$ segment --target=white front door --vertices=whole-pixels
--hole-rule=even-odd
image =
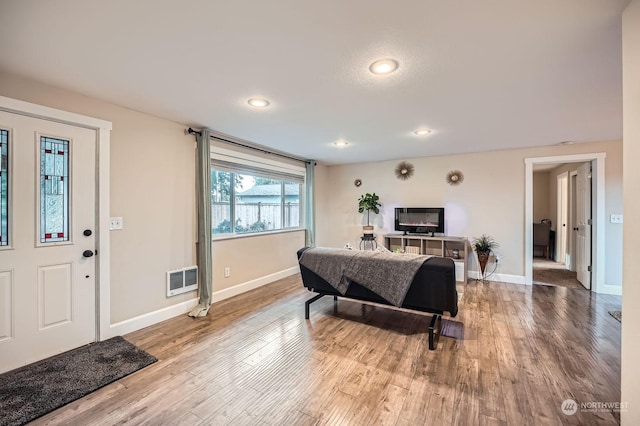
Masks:
[[[0,373],[94,341],[96,337],[96,297],[95,228],[96,206],[95,198],[96,178],[96,131],[92,130],[0,111],[0,138],[2,153],[0,212],[2,219],[0,226]]]
[[[591,274],[590,270],[591,262],[591,163],[586,163],[578,167],[577,173],[576,187],[577,191],[576,196],[577,229],[576,246],[576,269],[578,281],[587,289],[591,289]]]

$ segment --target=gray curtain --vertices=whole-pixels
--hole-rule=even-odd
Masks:
[[[306,246],[313,247],[315,246],[315,207],[314,184],[314,177],[315,161],[309,161],[305,164],[306,170],[306,174],[305,205],[305,217],[306,237],[305,242]]]
[[[188,316],[196,317],[207,316],[211,302],[212,270],[212,256],[211,181],[209,130],[204,128],[200,135],[196,134],[197,147],[196,162],[197,234],[197,253],[198,279],[200,292],[198,305],[190,312]]]

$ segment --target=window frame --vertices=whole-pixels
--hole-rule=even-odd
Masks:
[[[230,171],[230,199],[229,203],[231,224],[233,233],[226,233],[214,234],[212,225],[211,233],[213,241],[256,236],[300,231],[305,229],[304,219],[306,171],[304,167],[256,156],[246,153],[212,146],[210,150],[210,170],[227,171],[216,167],[216,161],[233,165],[238,171]],[[269,230],[239,233],[235,232],[236,208],[236,202],[235,173],[261,177],[254,174],[257,169],[275,174],[273,178],[279,180],[281,185],[280,212],[281,228]],[[286,187],[287,183],[297,183],[299,187],[299,220],[297,226],[284,227],[285,221]],[[297,176],[298,182],[287,180],[287,176]],[[243,171],[243,165],[248,169]]]
[[[73,138],[46,133],[36,132],[36,154],[35,181],[38,186],[38,189],[35,194],[35,247],[61,246],[74,244],[73,223],[73,171],[73,150],[74,142]],[[42,230],[41,205],[41,191],[40,187],[41,177],[41,142],[42,138],[48,138],[62,140],[68,142],[68,179],[67,186],[68,190],[67,207],[67,229],[68,235],[67,240],[42,242],[41,239]]]
[[[5,250],[11,250],[14,248],[13,243],[13,199],[14,188],[13,169],[13,139],[14,129],[9,126],[0,125],[0,129],[6,131],[8,135],[7,136],[7,245],[0,245],[0,251]]]

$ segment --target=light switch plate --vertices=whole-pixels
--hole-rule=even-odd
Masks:
[[[623,215],[621,214],[611,214],[610,219],[610,223],[615,224],[622,224],[623,222]]]
[[[123,218],[121,217],[111,217],[109,223],[109,229],[112,230],[119,230],[123,229]]]

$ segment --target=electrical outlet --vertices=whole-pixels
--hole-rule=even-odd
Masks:
[[[230,277],[231,273],[230,271],[230,267],[225,267],[224,270],[224,277],[226,278]]]
[[[621,214],[611,214],[610,217],[610,223],[615,224],[622,224],[623,222],[623,215]]]
[[[119,230],[123,229],[123,218],[121,217],[111,217],[109,221],[109,229],[112,230]]]

